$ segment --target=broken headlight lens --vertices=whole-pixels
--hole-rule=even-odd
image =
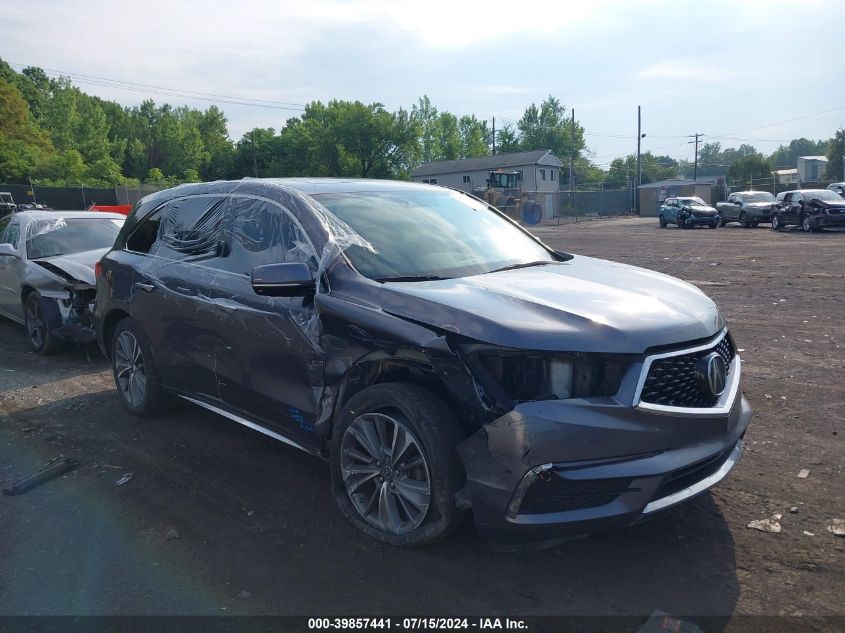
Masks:
[[[611,396],[617,393],[623,376],[629,364],[627,360],[595,354],[556,354],[501,350],[479,349],[470,353],[476,370],[482,379],[495,381],[500,390],[515,402],[542,400]]]

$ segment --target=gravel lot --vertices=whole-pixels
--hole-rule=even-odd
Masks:
[[[536,228],[536,233],[555,248],[657,269],[697,284],[720,304],[744,357],[744,389],[755,410],[744,457],[731,476],[713,491],[634,528],[601,534],[538,553],[497,553],[480,540],[468,520],[449,541],[421,550],[396,550],[371,540],[343,521],[328,492],[328,470],[319,460],[188,404],[154,421],[140,422],[125,414],[117,399],[107,363],[94,347],[47,359],[30,354],[19,326],[0,319],[0,487],[6,487],[57,455],[80,457],[79,469],[17,497],[0,497],[0,614],[509,614],[518,615],[585,614],[647,615],[655,609],[686,615],[778,614],[845,615],[845,540],[825,529],[831,517],[845,518],[845,388],[845,325],[845,233],[775,233],[768,229],[659,230],[656,221],[630,218]],[[782,512],[779,535],[746,528],[748,522]],[[114,484],[127,471],[135,475],[126,485]]]

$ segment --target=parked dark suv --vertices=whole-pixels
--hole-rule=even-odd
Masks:
[[[100,343],[112,362],[119,395],[129,412],[147,417],[163,406],[165,394],[178,396],[329,461],[333,494],[345,518],[370,535],[397,546],[425,543],[448,534],[469,506],[481,534],[495,541],[553,540],[638,521],[709,488],[724,477],[738,460],[751,411],[740,390],[740,357],[715,304],[692,285],[671,277],[622,264],[555,252],[493,208],[467,194],[429,185],[364,180],[249,180],[186,185],[146,197],[132,210],[112,249],[99,263],[96,315]]]

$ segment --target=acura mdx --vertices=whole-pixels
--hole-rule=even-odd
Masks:
[[[637,522],[702,492],[725,477],[739,459],[751,410],[740,389],[741,362],[735,342],[715,304],[693,285],[649,270],[553,250],[492,207],[465,193],[430,185],[385,181],[325,179],[247,179],[239,181],[184,185],[145,197],[130,213],[113,246],[99,263],[95,320],[100,344],[112,363],[117,392],[128,411],[141,417],[155,414],[172,397],[179,397],[328,461],[332,492],[344,517],[367,534],[395,545],[417,545],[448,535],[468,508],[482,536],[502,543],[549,542]]]

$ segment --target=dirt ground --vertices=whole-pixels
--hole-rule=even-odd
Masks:
[[[697,284],[717,301],[742,351],[744,390],[755,411],[743,459],[728,479],[712,491],[636,527],[601,534],[537,553],[498,553],[487,547],[467,520],[451,540],[420,550],[398,550],[376,543],[347,524],[333,505],[323,462],[186,403],[154,421],[140,422],[125,413],[117,400],[108,366],[94,347],[44,359],[29,352],[21,327],[0,319],[0,487],[6,487],[57,455],[79,457],[79,469],[19,496],[0,498],[0,614],[378,614],[647,615],[657,608],[673,614],[733,616],[745,614],[845,615],[845,539],[826,530],[830,518],[845,518],[845,355],[845,233],[775,233],[767,228],[659,229],[655,220],[629,218],[536,228],[536,233],[554,248],[653,268]],[[780,534],[747,529],[748,522],[782,513]],[[127,471],[135,476],[124,486],[114,484]]]

